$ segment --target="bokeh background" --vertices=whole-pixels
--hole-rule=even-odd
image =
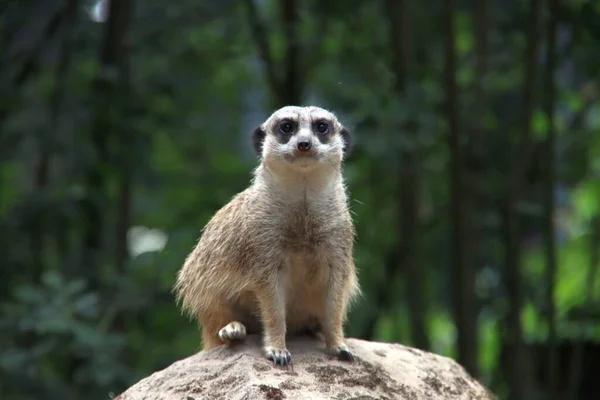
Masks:
[[[9,400],[110,398],[145,376],[199,350],[200,336],[197,326],[181,315],[170,291],[177,272],[212,214],[246,186],[258,161],[249,144],[250,132],[275,109],[285,105],[318,105],[332,110],[353,133],[357,146],[345,169],[357,231],[356,259],[365,296],[348,317],[347,336],[407,344],[455,358],[502,399],[598,399],[600,370],[600,75],[600,0],[331,0],[180,0],[176,1],[96,0],[3,0],[0,11],[0,398]]]

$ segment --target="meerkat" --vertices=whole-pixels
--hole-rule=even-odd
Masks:
[[[343,327],[349,307],[361,293],[353,257],[355,232],[348,205],[346,186],[342,175],[342,163],[351,149],[351,135],[330,111],[316,107],[286,106],[276,111],[252,133],[252,144],[260,160],[249,187],[236,195],[212,217],[203,229],[198,242],[178,273],[173,290],[184,312],[197,319],[202,328],[203,349],[207,350],[231,341],[243,339],[249,333],[263,333],[263,355],[277,365],[285,366],[292,363],[291,355],[286,346],[286,335],[309,331],[324,337],[326,350],[343,360],[351,361],[355,358],[344,342]]]

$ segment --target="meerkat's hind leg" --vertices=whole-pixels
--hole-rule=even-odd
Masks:
[[[352,288],[347,279],[341,276],[333,275],[331,281],[330,287],[325,302],[325,313],[323,323],[323,334],[325,339],[326,349],[331,353],[337,356],[339,360],[352,362],[356,359],[345,343],[344,339],[343,324]],[[340,269],[332,268],[332,272]]]
[[[236,321],[232,321],[225,326],[219,330],[218,335],[221,340],[226,341],[237,340],[241,340],[245,338],[247,331],[245,326],[240,322]]]

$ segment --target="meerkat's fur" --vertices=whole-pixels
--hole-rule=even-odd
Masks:
[[[322,334],[327,350],[345,360],[352,360],[353,356],[345,344],[343,328],[349,305],[360,293],[353,257],[354,229],[347,202],[347,196],[341,168],[343,160],[350,149],[350,135],[333,114],[323,108],[286,106],[274,112],[253,134],[253,145],[261,160],[250,186],[217,212],[205,227],[199,241],[179,272],[174,288],[177,300],[186,312],[199,321],[202,327],[203,348],[207,350],[231,340],[244,338],[247,333],[263,333],[264,356],[281,366],[291,364],[291,356],[286,347],[286,333],[313,332]]]

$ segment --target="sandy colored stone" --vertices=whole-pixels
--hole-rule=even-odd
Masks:
[[[340,361],[325,353],[321,342],[311,338],[290,338],[287,343],[294,362],[293,369],[274,366],[260,355],[259,338],[251,336],[244,342],[230,347],[224,346],[195,354],[145,378],[114,399],[119,400],[148,400],[255,399],[279,400],[312,399],[366,400],[372,399],[441,400],[490,400],[495,398],[485,388],[467,374],[463,368],[451,359],[398,344],[394,344],[347,339],[347,344],[356,357],[354,364]]]

